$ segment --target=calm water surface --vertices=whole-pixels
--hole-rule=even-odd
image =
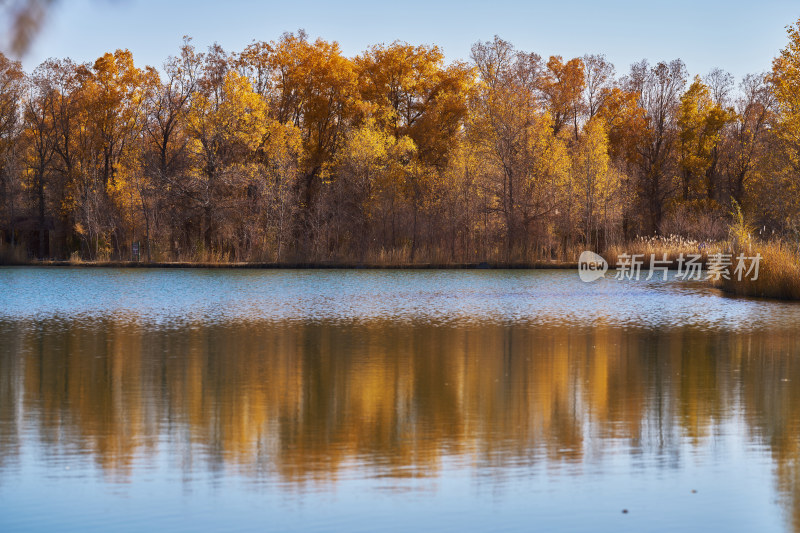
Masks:
[[[0,268],[0,531],[218,530],[289,531],[800,531],[800,304],[729,298],[700,284],[674,281],[601,281],[584,285],[574,271],[299,271]]]

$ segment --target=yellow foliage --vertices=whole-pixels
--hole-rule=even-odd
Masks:
[[[796,169],[800,169],[800,18],[795,25],[789,27],[787,31],[789,38],[789,42],[778,57],[774,59],[771,79],[773,87],[773,91],[778,104],[779,116],[777,123],[777,133],[787,144],[792,165]]]
[[[266,105],[261,96],[254,92],[248,80],[234,71],[230,71],[225,76],[220,99],[208,94],[197,94],[188,116],[188,125],[194,141],[193,148],[206,161],[206,172],[210,172],[218,166],[243,154],[254,152],[261,144],[267,132],[266,117]]]
[[[713,200],[714,187],[712,171],[717,162],[718,156],[717,150],[722,138],[722,130],[735,116],[733,109],[725,109],[717,103],[713,102],[709,89],[697,76],[681,98],[677,123],[679,130],[680,146],[679,150],[680,164],[683,181],[683,200],[688,200],[692,194]]]

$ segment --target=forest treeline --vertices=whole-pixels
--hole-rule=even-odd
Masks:
[[[186,37],[181,48],[159,68],[137,66],[129,50],[107,53],[90,65],[52,58],[26,74],[18,63],[0,55],[0,246],[31,258],[128,259],[136,242],[143,260],[294,261],[520,261],[542,259],[574,259],[582,248],[602,249],[642,236],[666,234],[709,240],[725,238],[732,212],[738,208],[764,234],[796,238],[800,220],[800,21],[788,29],[788,44],[773,61],[771,71],[736,79],[721,69],[691,78],[682,61],[638,62],[622,74],[602,55],[546,58],[519,50],[501,38],[474,44],[469,61],[446,62],[439,47],[398,42],[373,46],[354,58],[344,56],[336,42],[312,40],[301,30],[230,53],[215,45],[200,53]]]

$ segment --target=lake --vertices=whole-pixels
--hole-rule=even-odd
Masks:
[[[800,531],[800,304],[728,297],[700,283],[671,280],[581,282],[576,271],[115,269],[0,267],[0,531],[230,531],[760,531]]]

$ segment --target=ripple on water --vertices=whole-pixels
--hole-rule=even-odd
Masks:
[[[554,324],[583,327],[604,326],[657,328],[690,326],[699,328],[741,330],[794,327],[800,323],[800,304],[728,297],[702,284],[669,280],[618,281],[606,278],[590,284],[582,283],[573,271],[511,270],[479,271],[448,270],[414,271],[390,270],[261,270],[24,268],[0,268],[0,318],[7,320],[93,320],[109,318],[166,327],[184,327],[193,323],[223,323],[233,321],[323,321],[350,322],[384,320],[436,323],[482,323],[487,322],[544,325]]]

